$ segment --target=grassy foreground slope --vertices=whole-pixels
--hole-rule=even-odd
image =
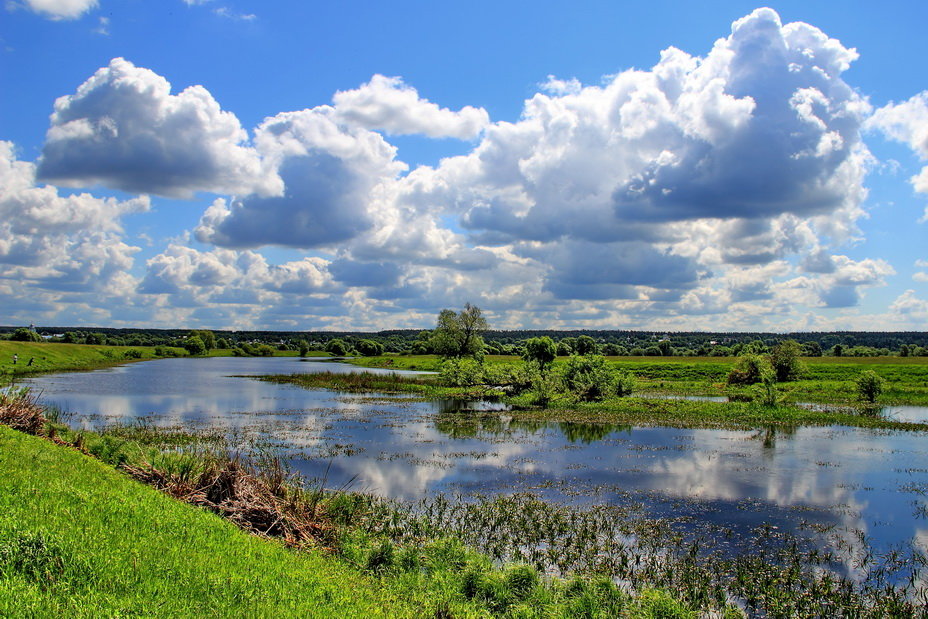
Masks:
[[[415,610],[343,563],[314,552],[294,553],[273,542],[248,535],[215,515],[181,504],[76,451],[0,426],[0,616],[292,616],[315,617],[354,616],[416,616],[425,609]]]

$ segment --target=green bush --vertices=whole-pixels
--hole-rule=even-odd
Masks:
[[[804,369],[800,362],[799,358],[802,353],[802,347],[796,340],[785,340],[774,347],[770,355],[770,361],[775,373],[776,381],[783,382],[794,380],[800,377]]]
[[[870,403],[874,403],[884,390],[885,383],[884,379],[871,370],[868,370],[861,373],[856,380],[856,386],[859,399]]]
[[[749,385],[761,382],[764,374],[774,372],[769,362],[766,358],[756,354],[747,354],[739,358],[736,364],[728,374],[727,381],[728,385]]]
[[[439,383],[445,386],[460,387],[475,386],[484,383],[484,370],[483,365],[472,359],[468,358],[451,358],[442,362],[439,373]]]
[[[563,379],[566,389],[582,400],[588,401],[601,400],[611,393],[614,380],[611,369],[607,366],[604,356],[588,355],[583,356],[573,355],[568,360],[563,372]]]

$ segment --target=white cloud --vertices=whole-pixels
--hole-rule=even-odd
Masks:
[[[285,185],[282,195],[273,197],[247,196],[230,201],[218,200],[206,211],[196,231],[198,239],[226,247],[252,247],[275,245],[304,248],[331,245],[351,239],[372,226],[371,211],[376,208],[383,183],[395,179],[406,166],[395,159],[396,150],[378,134],[367,130],[341,126],[334,121],[332,108],[323,106],[299,112],[283,113],[264,121],[256,133],[255,142],[265,160],[276,168]]]
[[[904,316],[910,320],[923,324],[925,320],[928,320],[928,301],[921,299],[917,297],[914,290],[908,289],[890,305],[890,311]]]
[[[176,95],[171,95],[171,85],[162,77],[147,69],[137,67],[122,58],[116,58],[80,86],[75,94],[58,98],[38,169],[40,179],[70,186],[87,186],[97,183],[132,192],[150,193],[174,197],[190,197],[197,191],[232,193],[272,193],[281,191],[280,180],[272,173],[265,173],[257,153],[246,145],[248,136],[233,113],[224,111],[203,86],[191,86]]]
[[[77,19],[87,12],[98,6],[98,0],[24,0],[29,9],[35,12],[54,20],[66,20]]]
[[[890,138],[908,145],[923,160],[928,159],[928,91],[923,91],[904,102],[897,104],[891,103],[877,110],[868,122],[868,126],[882,131]],[[920,172],[912,177],[910,181],[917,192],[928,193],[928,166],[924,166]],[[928,207],[926,207],[925,214],[919,221],[923,223],[928,221]]]
[[[127,272],[138,249],[123,242],[120,219],[124,214],[147,211],[150,205],[147,197],[124,201],[97,198],[88,194],[62,196],[53,186],[35,186],[35,165],[17,160],[10,142],[0,142],[0,277],[14,278],[41,289],[63,291],[103,291],[113,294],[127,294],[135,284]]]
[[[489,115],[484,109],[467,106],[456,112],[439,106],[419,96],[415,88],[408,86],[399,77],[387,77],[378,74],[373,76],[370,81],[357,89],[337,92],[333,98],[337,121],[367,129],[382,130],[394,135],[420,134],[435,138],[450,137],[465,139],[476,137],[489,123]]]
[[[147,262],[147,273],[139,288],[139,292],[149,295],[166,295],[171,306],[210,308],[217,306],[239,306],[239,311],[252,312],[258,307],[281,303],[284,294],[304,305],[311,305],[321,302],[312,295],[327,295],[339,289],[328,270],[328,261],[320,258],[306,258],[277,266],[269,264],[265,257],[255,252],[218,249],[204,252],[173,242],[167,249]]]

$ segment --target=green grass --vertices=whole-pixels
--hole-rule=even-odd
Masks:
[[[810,402],[847,405],[856,403],[855,381],[860,372],[872,370],[888,382],[879,404],[928,405],[928,357],[879,357],[875,358],[821,357],[801,359],[806,370],[799,380],[778,384],[779,393],[789,402]],[[738,358],[714,357],[607,357],[608,362],[618,369],[634,374],[638,385],[637,392],[672,395],[730,396],[743,397],[753,395],[753,389],[728,387],[725,379]],[[437,355],[386,356],[354,359],[348,362],[358,366],[431,371],[438,371],[442,360]],[[518,357],[489,355],[484,362],[491,366],[517,363]],[[567,358],[559,357],[554,366],[564,363]]]
[[[365,527],[343,526],[338,557],[314,549],[289,550],[272,540],[246,534],[212,513],[184,505],[75,450],[0,426],[0,617],[81,616],[350,617],[474,617],[479,616],[568,617],[583,609],[591,616],[653,617],[696,617],[696,613],[665,591],[644,587],[636,598],[620,591],[610,580],[546,579],[529,565],[496,566],[490,559],[449,538],[419,539],[413,544],[400,546]],[[357,506],[369,504],[363,496],[337,493],[326,498],[327,508],[337,520],[340,514],[357,514]],[[147,445],[161,443],[139,428],[118,435],[139,438]]]
[[[22,376],[33,374],[70,371],[84,371],[108,367],[129,362],[156,359],[155,347],[135,346],[121,346],[20,342],[0,340],[0,382]],[[213,349],[205,356],[212,357],[232,357],[232,349]],[[275,351],[274,356],[299,357],[298,351]],[[173,352],[173,356],[186,356],[186,351],[181,348],[164,347]],[[329,353],[322,351],[310,351],[307,357],[330,357]],[[13,355],[18,355],[18,363],[13,363]],[[34,362],[29,365],[30,358]]]
[[[49,372],[87,370],[101,368],[131,361],[151,359],[155,358],[155,347],[119,347],[113,346],[0,341],[0,376],[12,377],[23,375]],[[128,351],[138,351],[139,359],[131,358],[136,354]],[[13,363],[13,355],[18,355],[17,363]],[[33,363],[29,366],[29,359],[33,359]]]
[[[315,552],[294,553],[273,542],[250,536],[212,514],[180,504],[75,451],[0,426],[0,616],[308,616],[417,616],[417,608],[340,562]],[[32,553],[24,560],[24,549]]]

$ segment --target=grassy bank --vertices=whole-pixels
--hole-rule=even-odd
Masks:
[[[181,348],[132,346],[134,347],[76,344],[23,342],[0,340],[0,385],[3,380],[33,374],[56,372],[93,370],[136,361],[150,360],[160,358],[158,351],[171,357],[186,356],[186,351]],[[229,357],[234,355],[232,349],[215,349],[208,353],[208,357]],[[300,354],[296,351],[275,351],[273,356],[286,356],[295,357]],[[306,356],[313,357],[330,357],[331,355],[323,351],[310,351]],[[14,364],[14,355],[18,358]]]
[[[31,374],[66,371],[91,370],[128,362],[156,358],[155,347],[122,347],[99,345],[94,345],[0,341],[0,376],[12,377]],[[173,349],[180,355],[185,354],[182,349]],[[18,357],[16,363],[12,362],[14,355]]]
[[[129,615],[162,616],[416,616],[415,606],[380,588],[345,565],[315,552],[292,553],[277,543],[250,536],[212,514],[183,505],[78,452],[0,426],[0,616],[106,616]]]
[[[885,404],[912,405],[928,405],[928,357],[880,357],[874,358],[818,357],[801,359],[804,371],[798,380],[777,384],[781,397],[788,402],[811,402],[829,404],[852,405],[856,400],[855,380],[863,371],[872,370],[886,381],[886,389],[879,402]],[[737,358],[715,357],[607,357],[609,364],[619,370],[634,374],[638,384],[637,392],[670,395],[725,396],[744,397],[752,393],[751,388],[729,387],[726,383],[727,374],[737,362]],[[405,370],[438,371],[441,366],[441,358],[435,355],[385,356],[353,359],[348,362],[358,366]],[[518,363],[518,357],[489,355],[484,359],[487,366],[496,367]],[[565,363],[567,358],[561,357],[555,361],[555,367]]]

